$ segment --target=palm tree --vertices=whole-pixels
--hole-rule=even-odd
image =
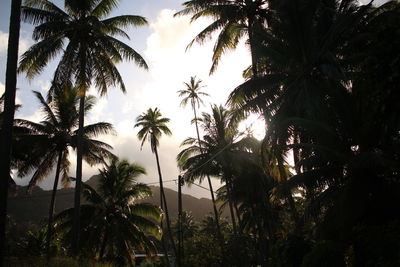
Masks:
[[[202,80],[198,79],[197,81],[195,76],[192,76],[189,83],[185,82],[186,88],[185,90],[179,90],[178,92],[180,97],[184,97],[181,102],[182,107],[186,106],[189,100],[194,113],[194,121],[196,129],[197,138],[200,145],[200,138],[197,115],[196,110],[196,105],[199,109],[200,103],[204,104],[200,96],[210,96],[206,93],[199,90],[205,86],[201,85]],[[221,238],[221,234],[219,230],[219,217],[216,205],[214,193],[212,185],[210,176],[207,175],[208,182],[213,205],[215,220],[219,235]],[[201,151],[202,147],[200,146]]]
[[[0,159],[0,267],[4,265],[4,251],[5,233],[7,209],[8,188],[10,172],[12,135],[15,106],[15,100],[17,79],[17,75],[16,71],[18,62],[18,48],[19,42],[20,20],[21,0],[16,0],[11,2],[11,10],[7,58],[6,74],[5,97],[4,114],[4,118],[0,127],[0,144],[1,148]]]
[[[221,177],[226,183],[227,194],[232,223],[234,232],[237,233],[237,226],[234,208],[235,204],[231,194],[234,175],[235,158],[242,153],[246,154],[245,143],[249,141],[248,137],[236,140],[242,136],[237,129],[237,123],[230,120],[232,112],[221,106],[214,105],[212,108],[212,114],[203,113],[199,120],[205,133],[203,140],[195,138],[188,138],[182,142],[182,146],[188,146],[179,153],[177,157],[178,164],[181,169],[186,171],[184,176],[187,181],[191,182],[207,175]]]
[[[263,75],[247,81],[238,87],[232,92],[228,101],[232,109],[238,110],[242,114],[250,112],[262,113],[268,126],[268,131],[264,141],[266,146],[271,148],[280,170],[280,178],[286,182],[290,177],[285,174],[284,164],[288,151],[292,149],[296,172],[299,174],[312,166],[300,166],[306,158],[314,157],[316,152],[308,146],[304,146],[299,144],[315,144],[323,140],[310,133],[310,122],[320,130],[325,128],[324,133],[319,135],[326,135],[326,129],[336,127],[343,128],[342,121],[339,114],[343,103],[349,103],[348,89],[350,85],[346,71],[348,60],[343,54],[343,49],[352,37],[352,32],[364,18],[370,6],[358,7],[351,1],[342,1],[338,3],[334,1],[316,1],[309,5],[307,1],[296,0],[294,5],[291,1],[272,2],[269,7],[275,18],[270,20],[268,31],[264,31],[259,37],[261,41],[259,56],[265,63]],[[298,216],[292,194],[289,190],[286,195],[294,219],[298,222]]]
[[[147,24],[146,19],[140,16],[125,15],[107,18],[118,5],[119,0],[93,0],[77,1],[65,0],[63,10],[48,0],[27,0],[23,9],[23,21],[36,25],[33,34],[33,39],[37,42],[22,55],[19,70],[25,72],[30,79],[40,73],[50,60],[62,53],[62,56],[54,74],[53,81],[54,86],[50,92],[50,97],[58,87],[67,81],[73,80],[80,93],[79,124],[77,151],[77,162],[75,196],[74,204],[75,208],[74,237],[72,241],[72,251],[76,254],[78,250],[79,219],[80,193],[82,174],[82,160],[83,152],[84,104],[86,92],[93,82],[102,96],[106,93],[109,86],[118,86],[124,93],[126,88],[116,65],[124,59],[133,60],[141,67],[148,69],[147,65],[143,58],[133,49],[115,37],[130,38],[124,30],[129,26],[141,26]]]
[[[115,261],[124,266],[133,266],[134,262],[135,250],[143,251],[150,255],[155,253],[155,246],[150,237],[155,237],[159,238],[161,235],[161,230],[155,222],[161,219],[162,212],[157,206],[143,202],[138,203],[138,200],[151,196],[151,189],[146,185],[137,182],[137,178],[141,175],[146,173],[145,169],[139,165],[130,163],[125,160],[121,160],[113,159],[110,164],[106,164],[106,167],[101,170],[98,176],[97,186],[91,186],[84,184],[83,196],[87,200],[87,204],[82,205],[81,221],[82,219],[81,247],[85,248],[85,253],[93,252],[100,261],[104,259]],[[64,211],[57,215],[58,227],[59,231],[70,231],[73,208]]]
[[[149,108],[147,112],[143,113],[136,118],[136,123],[134,127],[141,127],[137,135],[141,143],[141,149],[147,139],[150,143],[151,149],[154,154],[156,158],[157,168],[159,176],[160,192],[160,206],[165,212],[166,217],[167,229],[170,239],[175,255],[177,255],[176,249],[172,235],[168,210],[168,207],[164,191],[162,175],[159,160],[158,152],[157,148],[159,145],[159,139],[163,133],[167,135],[172,135],[171,131],[166,124],[171,120],[168,118],[163,118],[161,113],[158,108],[153,109]]]
[[[256,54],[256,46],[258,45],[257,34],[260,29],[266,24],[268,16],[268,12],[266,8],[267,1],[261,0],[211,0],[207,1],[201,0],[191,0],[182,4],[186,7],[175,15],[185,15],[192,14],[192,21],[205,17],[211,17],[214,21],[199,33],[188,46],[189,47],[196,42],[201,44],[212,37],[215,32],[219,32],[217,40],[213,50],[212,66],[210,70],[210,74],[216,70],[221,57],[226,51],[235,49],[242,38],[247,35],[247,42],[250,48],[252,63],[252,70],[254,77],[258,72],[257,68],[258,60]]]
[[[62,172],[62,181],[65,185],[69,183],[69,147],[76,149],[78,120],[79,116],[78,112],[79,94],[77,90],[70,87],[63,90],[61,94],[56,95],[51,103],[47,103],[42,95],[38,92],[33,91],[41,105],[45,120],[39,123],[23,120],[16,120],[16,124],[31,130],[31,133],[24,135],[18,135],[20,142],[33,144],[33,148],[27,160],[16,166],[18,168],[20,178],[26,175],[31,171],[36,169],[29,183],[27,190],[30,193],[35,185],[42,180],[47,177],[56,164],[55,178],[49,210],[47,237],[46,241],[48,254],[50,256],[50,247],[56,194],[59,182],[60,174]],[[116,157],[109,150],[113,148],[105,143],[91,138],[101,134],[113,133],[113,125],[103,122],[92,124],[84,127],[84,138],[83,142],[84,150],[83,159],[91,165],[100,163],[104,163],[104,159]],[[85,112],[87,112],[94,106],[95,102],[93,97],[87,96],[85,102]]]

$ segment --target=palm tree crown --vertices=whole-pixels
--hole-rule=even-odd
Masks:
[[[104,258],[118,262],[125,266],[133,264],[133,259],[136,251],[143,251],[150,255],[156,252],[155,247],[150,237],[151,235],[160,239],[161,234],[161,230],[154,221],[160,221],[162,212],[157,206],[144,202],[138,203],[137,201],[147,197],[151,196],[151,190],[147,185],[136,182],[138,177],[146,173],[145,169],[139,165],[130,163],[125,160],[113,160],[104,168],[100,170],[96,186],[92,186],[84,184],[83,194],[88,203],[82,206],[81,220],[82,222],[82,232],[81,245],[97,255],[100,259]],[[70,221],[73,209],[61,212],[56,218],[60,223],[58,227],[60,231],[70,229]]]
[[[256,39],[254,34],[258,28],[262,28],[267,21],[268,11],[264,8],[267,1],[261,0],[210,0],[206,1],[202,0],[193,0],[183,3],[184,9],[175,15],[193,15],[191,19],[193,21],[203,17],[211,17],[214,21],[199,33],[188,46],[189,47],[196,42],[201,44],[210,39],[215,32],[219,32],[217,40],[213,50],[212,65],[210,72],[211,75],[216,69],[222,55],[227,51],[235,49],[243,37],[247,35],[250,48],[252,55],[252,60],[253,72],[257,71],[255,69],[257,62],[255,52]]]
[[[42,122],[38,123],[20,119],[16,120],[16,125],[25,127],[30,130],[29,134],[19,135],[19,142],[34,144],[34,146],[28,159],[17,166],[19,172],[19,176],[23,176],[27,174],[32,170],[36,170],[30,181],[28,188],[29,192],[35,185],[49,174],[54,167],[60,152],[62,152],[61,168],[62,180],[65,184],[69,182],[68,176],[70,163],[68,158],[69,156],[69,147],[76,148],[77,141],[78,113],[79,92],[74,88],[64,89],[63,93],[53,98],[52,103],[47,103],[42,95],[38,92],[34,92],[42,107],[44,118]],[[104,159],[115,157],[110,151],[112,147],[105,143],[91,138],[102,134],[113,133],[114,129],[110,123],[102,122],[84,126],[84,141],[83,139],[84,150],[83,157],[88,164],[93,165],[104,162]],[[95,105],[95,98],[90,96],[86,97],[85,110],[88,111]]]
[[[199,107],[201,102],[202,105],[204,103],[202,99],[201,100],[201,96],[208,96],[210,95],[206,93],[201,91],[201,88],[205,87],[205,86],[201,84],[203,80],[199,79],[196,80],[196,76],[192,76],[189,82],[184,82],[186,89],[178,91],[179,97],[183,97],[181,104],[182,107],[186,106],[189,101],[191,102],[192,108],[195,108],[195,106]]]
[[[117,37],[130,38],[124,29],[131,25],[140,26],[147,24],[146,19],[140,16],[126,15],[106,18],[117,5],[119,1],[97,0],[76,1],[65,0],[64,5],[65,11],[46,0],[27,0],[23,9],[22,16],[24,21],[36,25],[33,34],[33,39],[37,42],[23,54],[20,63],[19,70],[25,72],[30,79],[39,74],[49,62],[61,53],[63,54],[54,74],[53,83],[62,85],[68,78],[73,78],[77,86],[82,90],[87,90],[93,81],[101,94],[105,94],[109,86],[118,86],[125,92],[125,85],[115,65],[124,59],[133,60],[141,67],[148,69],[146,62],[135,50],[116,38]]]
[[[141,127],[137,135],[140,140],[142,141],[141,148],[146,140],[146,139],[150,141],[152,152],[154,152],[156,148],[159,144],[159,139],[163,133],[167,135],[172,135],[171,131],[166,124],[171,120],[168,118],[163,118],[161,113],[158,108],[153,109],[149,108],[146,113],[139,115],[136,120],[137,122],[134,127]]]

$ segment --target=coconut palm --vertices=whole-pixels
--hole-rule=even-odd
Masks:
[[[137,178],[141,175],[146,173],[145,169],[139,165],[130,163],[125,160],[121,160],[113,159],[105,168],[101,169],[96,181],[97,185],[90,186],[84,183],[83,195],[87,202],[82,208],[81,219],[82,223],[80,245],[85,249],[85,253],[94,253],[100,261],[104,259],[113,261],[123,266],[134,266],[135,251],[146,252],[149,256],[156,253],[155,245],[152,241],[152,237],[160,238],[161,234],[161,229],[157,226],[156,222],[160,220],[162,212],[157,206],[143,202],[138,203],[138,200],[151,196],[151,189],[146,185],[137,182]],[[64,211],[57,215],[56,220],[58,224],[57,229],[61,232],[65,232],[67,237],[71,228],[71,221],[73,213],[73,208]]]
[[[266,146],[270,147],[279,167],[282,181],[289,180],[289,176],[285,175],[284,166],[288,151],[292,150],[296,173],[300,174],[307,169],[312,169],[312,165],[300,167],[306,158],[314,157],[316,152],[309,147],[298,144],[316,144],[322,141],[322,136],[327,136],[325,129],[330,128],[332,133],[335,127],[343,128],[343,121],[337,111],[343,109],[341,105],[351,106],[348,91],[350,85],[346,70],[349,61],[343,55],[343,48],[352,37],[352,33],[368,12],[370,6],[358,7],[351,1],[343,1],[339,3],[335,1],[316,1],[310,2],[298,0],[295,5],[291,1],[272,2],[269,7],[275,18],[270,21],[268,29],[258,36],[261,41],[259,57],[263,58],[265,73],[254,79],[249,80],[235,89],[230,95],[229,102],[232,109],[239,110],[240,116],[249,112],[261,113],[265,118],[268,128],[268,132],[264,141]],[[289,190],[286,194],[294,218],[297,222],[298,217],[292,195]],[[310,134],[310,120],[314,125],[319,124],[318,142],[315,135]],[[325,128],[323,135],[320,130]]]
[[[141,149],[143,146],[145,141],[148,140],[150,143],[151,151],[155,154],[158,172],[159,176],[160,194],[160,207],[164,210],[166,217],[167,229],[170,239],[175,255],[177,255],[175,246],[171,231],[170,222],[167,203],[164,191],[163,181],[159,158],[157,149],[159,145],[159,139],[163,133],[167,135],[172,135],[171,131],[166,124],[171,120],[168,118],[163,118],[161,113],[158,108],[153,109],[149,108],[147,112],[143,113],[136,118],[136,123],[134,127],[141,127],[137,135],[141,143]]]
[[[47,103],[42,95],[38,92],[34,91],[34,93],[41,105],[45,120],[39,123],[18,119],[15,123],[32,131],[28,134],[18,136],[19,142],[32,144],[33,148],[27,160],[22,162],[16,166],[19,172],[20,177],[26,176],[30,171],[35,171],[29,183],[27,190],[30,193],[35,185],[47,177],[56,165],[55,178],[49,210],[47,237],[47,249],[49,253],[52,232],[52,228],[56,194],[61,173],[63,185],[69,184],[69,176],[68,178],[70,164],[69,157],[69,148],[76,148],[77,142],[78,112],[79,94],[77,90],[72,88],[64,89],[62,93],[54,97],[52,103]],[[84,148],[83,157],[86,162],[92,166],[96,164],[103,163],[105,159],[116,157],[109,151],[113,148],[105,143],[91,138],[102,134],[113,133],[113,128],[111,124],[103,122],[91,124],[84,127],[84,137],[83,144]],[[85,112],[87,112],[94,106],[95,102],[94,97],[87,96],[85,102]]]
[[[5,233],[7,209],[8,188],[9,182],[11,157],[10,159],[12,138],[13,124],[15,108],[15,100],[17,80],[17,75],[16,71],[18,62],[18,52],[20,23],[20,18],[21,0],[11,1],[11,6],[10,27],[8,44],[6,74],[5,97],[4,114],[4,118],[0,127],[0,143],[1,147],[0,160],[0,266],[3,266],[4,260],[4,250]]]
[[[189,83],[185,82],[186,89],[178,91],[179,97],[184,97],[181,102],[182,107],[186,106],[189,101],[193,110],[194,116],[194,121],[196,129],[197,138],[200,145],[200,136],[199,132],[197,115],[196,108],[200,108],[200,103],[203,104],[203,99],[202,101],[201,96],[210,96],[206,93],[199,90],[204,87],[201,83],[203,82],[200,79],[196,80],[196,76],[191,76]],[[208,174],[207,178],[210,190],[211,197],[213,205],[215,220],[217,228],[219,229],[219,217],[216,205],[214,193],[210,177]],[[219,230],[219,237],[221,234]]]
[[[250,141],[246,138],[239,139],[242,135],[237,129],[237,123],[230,120],[232,112],[221,106],[214,105],[212,108],[212,114],[203,113],[201,118],[199,118],[200,124],[203,129],[205,134],[202,140],[195,138],[188,138],[182,142],[182,146],[188,146],[180,152],[177,157],[178,164],[181,169],[186,171],[184,177],[189,183],[208,175],[218,177],[220,177],[226,184],[227,193],[229,206],[234,232],[237,233],[237,224],[234,209],[236,208],[234,201],[231,196],[233,178],[234,180],[235,159],[238,155],[243,153],[247,155],[245,147],[245,143]]]
[[[25,22],[31,23],[36,26],[33,33],[33,39],[37,42],[23,54],[20,62],[19,71],[26,72],[27,77],[31,79],[40,73],[51,60],[62,54],[54,74],[53,81],[54,86],[50,92],[50,97],[59,86],[67,81],[72,80],[80,92],[79,125],[77,149],[76,189],[74,203],[76,215],[76,220],[74,224],[73,252],[77,253],[79,221],[80,191],[82,176],[83,137],[84,117],[84,104],[86,92],[93,83],[101,95],[105,95],[110,86],[119,87],[124,93],[126,88],[116,65],[124,59],[135,61],[139,67],[147,69],[146,62],[135,50],[116,38],[117,37],[129,38],[124,29],[130,26],[141,26],[147,24],[146,19],[140,16],[125,15],[107,18],[118,5],[119,1],[99,0],[88,0],[82,1],[64,0],[64,10],[47,0],[27,0],[23,8],[22,16]]]
[[[252,69],[253,75],[258,75],[257,66],[258,62],[256,54],[256,47],[258,44],[257,33],[264,25],[267,21],[268,13],[267,9],[265,8],[267,1],[261,0],[210,0],[206,1],[202,0],[193,0],[183,3],[184,9],[175,15],[193,15],[191,19],[193,21],[204,17],[208,17],[215,20],[199,33],[188,46],[189,48],[194,42],[202,43],[210,39],[215,32],[219,32],[217,40],[213,50],[212,66],[209,73],[213,73],[217,67],[221,57],[226,51],[235,49],[243,37],[247,35],[247,42],[250,48],[252,63]]]

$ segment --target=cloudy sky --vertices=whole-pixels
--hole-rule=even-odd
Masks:
[[[111,15],[126,14],[142,15],[148,19],[149,25],[128,30],[131,40],[124,40],[142,55],[150,67],[149,71],[140,70],[133,62],[122,63],[118,67],[128,89],[126,95],[114,88],[110,88],[108,95],[98,99],[97,104],[88,116],[86,122],[91,123],[102,121],[112,122],[118,132],[118,136],[104,136],[100,138],[112,145],[116,155],[141,164],[147,168],[148,175],[141,178],[142,182],[153,183],[158,181],[155,165],[155,159],[147,143],[140,151],[140,144],[136,136],[138,130],[133,128],[136,116],[150,108],[158,107],[164,116],[171,119],[169,126],[174,136],[161,138],[159,151],[164,180],[176,179],[179,173],[175,159],[180,150],[179,144],[188,136],[195,136],[194,126],[189,124],[193,115],[189,106],[182,109],[176,91],[185,88],[183,82],[188,81],[194,75],[203,80],[204,90],[211,96],[205,100],[206,105],[200,110],[209,112],[211,103],[224,104],[230,91],[243,81],[241,77],[242,72],[250,63],[249,53],[244,43],[236,50],[224,56],[216,73],[209,77],[208,73],[211,63],[213,41],[201,46],[195,45],[189,51],[185,52],[186,45],[210,22],[205,20],[190,23],[190,17],[173,17],[173,14],[182,8],[183,0],[122,0],[119,9]],[[57,63],[56,59],[42,74],[31,81],[26,80],[23,74],[19,74],[17,100],[22,106],[16,117],[38,121],[42,120],[37,103],[33,97],[32,90],[36,90],[45,94],[49,87],[52,73]],[[10,6],[10,0],[2,0],[0,11],[0,84],[0,93],[4,92],[6,55],[8,32],[8,22]],[[21,25],[20,54],[34,43],[31,38],[32,26],[25,24]],[[208,197],[209,193],[203,189],[193,186],[183,191],[198,197]],[[84,166],[84,180],[97,173],[100,166],[94,167]],[[255,134],[262,135],[262,123],[252,123],[258,119],[255,117],[248,122],[257,128]],[[53,177],[39,184],[42,188],[50,189]],[[167,182],[165,186],[174,189],[178,186],[173,182]],[[23,179],[17,178],[17,183],[26,184],[29,177]],[[75,164],[71,165],[71,176],[75,171]],[[95,88],[91,88],[89,93],[96,94]],[[62,1],[54,1],[62,7]],[[219,186],[219,182],[214,180],[215,186]]]

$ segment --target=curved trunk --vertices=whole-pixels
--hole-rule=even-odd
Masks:
[[[85,90],[80,97],[79,114],[79,125],[77,139],[77,160],[76,177],[76,181],[74,199],[74,212],[72,234],[72,247],[71,245],[73,255],[76,256],[79,254],[79,242],[80,220],[80,197],[82,178],[82,169],[83,147],[83,138],[84,116],[85,94]]]
[[[46,239],[46,247],[48,260],[50,257],[50,244],[52,236],[53,230],[52,223],[53,225],[53,217],[54,213],[55,201],[57,190],[58,185],[61,166],[62,159],[63,155],[63,151],[61,149],[59,152],[54,183],[52,193],[51,200],[49,208],[49,214],[47,230]]]
[[[223,237],[220,229],[219,216],[218,211],[216,206],[216,202],[210,176],[208,175],[207,174],[207,179],[209,186],[211,196],[213,207],[214,215],[217,229],[220,241],[223,242]],[[203,149],[201,145],[199,131],[198,127],[197,118],[196,109],[194,101],[192,101],[192,105],[194,113],[195,123],[196,130],[198,142],[199,142],[200,152],[203,153]]]
[[[172,234],[171,230],[170,223],[168,208],[166,199],[164,191],[162,176],[161,169],[160,167],[158,154],[157,147],[156,148],[155,146],[154,151],[156,157],[157,167],[159,176],[160,190],[161,206],[163,209],[162,205],[164,204],[164,208],[166,217],[167,228],[168,234],[171,242],[172,248],[173,246],[174,255],[177,256],[177,253],[174,240]],[[166,250],[166,254],[167,256],[167,252]]]
[[[3,266],[4,262],[5,240],[5,232],[7,208],[8,187],[10,174],[11,150],[12,136],[15,106],[15,101],[17,77],[18,48],[19,42],[20,20],[21,0],[13,0],[11,4],[11,9],[9,33],[8,48],[7,57],[6,78],[3,123],[1,128],[0,145],[1,149],[0,156],[0,266]]]

